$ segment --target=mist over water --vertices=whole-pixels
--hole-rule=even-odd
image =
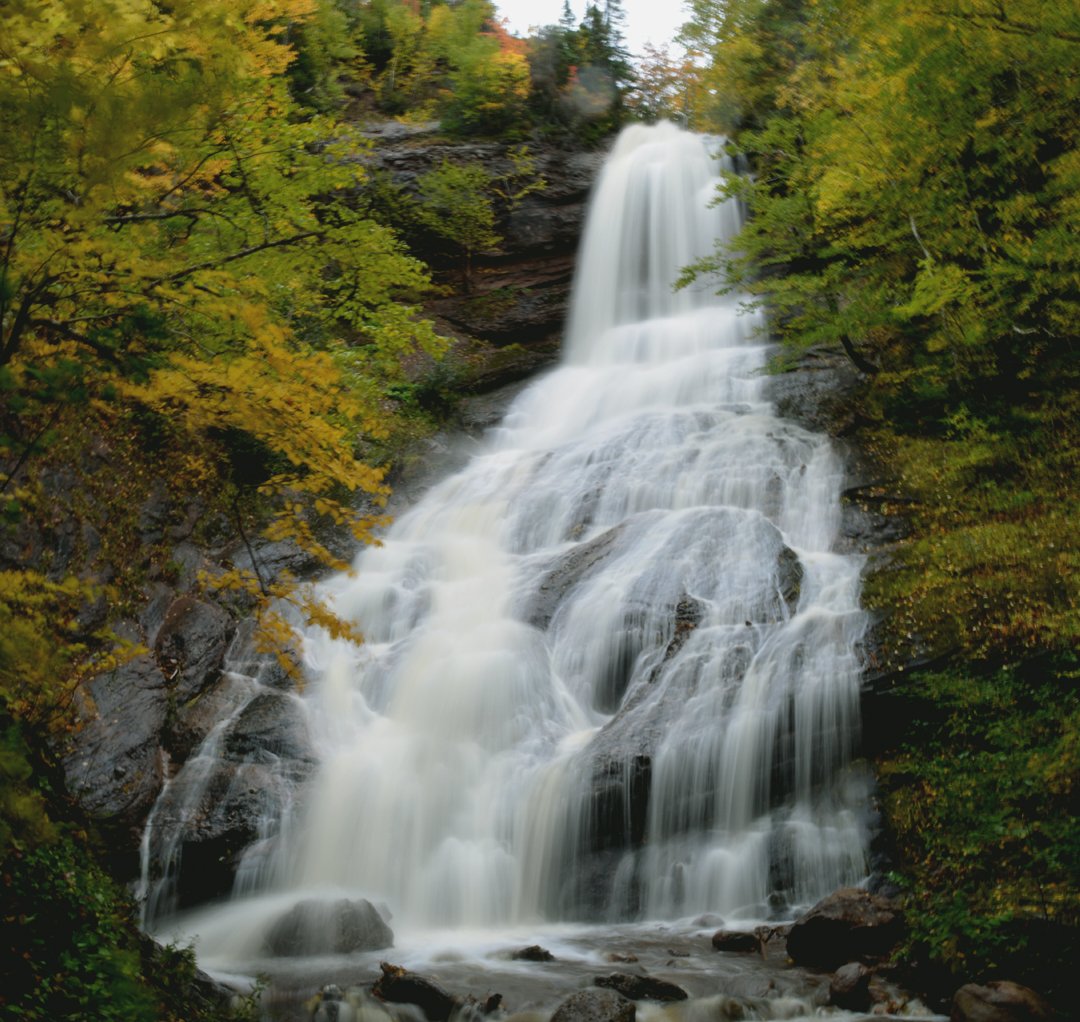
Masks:
[[[321,590],[338,613],[358,623],[368,641],[359,649],[314,629],[303,638],[306,718],[321,760],[315,778],[244,862],[233,909],[200,925],[201,953],[243,959],[255,954],[268,920],[312,892],[366,898],[391,910],[395,927],[520,927],[538,922],[672,920],[714,911],[737,923],[791,910],[865,874],[864,787],[848,768],[858,727],[859,558],[835,553],[843,469],[827,440],[776,417],[767,399],[766,356],[756,317],[704,288],[672,291],[680,270],[737,230],[740,212],[732,201],[710,209],[720,169],[715,142],[662,125],[630,128],[621,135],[596,186],[581,254],[563,362],[521,394],[466,468],[435,486],[387,532],[382,546],[360,552],[353,575],[330,579]]]

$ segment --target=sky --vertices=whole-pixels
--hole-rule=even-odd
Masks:
[[[657,47],[670,42],[688,16],[684,11],[682,0],[621,0],[626,16],[624,31],[627,47],[631,53],[641,54],[644,43],[650,42]],[[493,0],[499,13],[508,20],[512,31],[522,35],[532,26],[538,27],[558,23],[562,12],[563,0]],[[576,22],[580,21],[589,0],[570,0]]]

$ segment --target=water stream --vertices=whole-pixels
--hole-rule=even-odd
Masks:
[[[866,874],[865,785],[850,764],[858,726],[859,558],[835,552],[843,467],[828,441],[776,416],[767,398],[766,349],[756,317],[706,288],[672,291],[678,271],[738,229],[740,211],[732,201],[710,209],[720,168],[715,142],[662,125],[627,129],[615,145],[594,191],[562,363],[523,391],[465,468],[435,486],[389,530],[381,547],[361,551],[353,573],[328,580],[321,589],[338,613],[358,622],[368,641],[359,649],[313,630],[302,638],[307,687],[302,707],[320,762],[296,809],[269,823],[230,904],[181,921],[150,919],[158,930],[199,934],[199,956],[221,969],[252,968],[269,922],[301,897],[362,897],[389,908],[402,952],[440,944],[417,935],[453,932],[459,949],[474,935],[546,933],[549,941],[587,925],[611,934],[715,913],[737,926],[780,916]]]

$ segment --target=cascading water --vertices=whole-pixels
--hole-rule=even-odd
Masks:
[[[711,911],[749,920],[817,897],[866,873],[859,786],[847,771],[857,724],[860,559],[835,553],[842,468],[827,441],[773,415],[756,317],[704,290],[672,291],[678,272],[738,229],[739,211],[731,201],[710,209],[720,168],[709,141],[663,125],[629,128],[620,138],[594,191],[563,364],[525,390],[467,468],[436,486],[389,530],[382,546],[361,552],[354,575],[331,579],[322,590],[338,613],[358,623],[368,641],[359,649],[314,630],[304,637],[307,712],[322,762],[296,816],[280,822],[275,848],[244,872],[244,893],[277,906],[331,890],[389,905],[398,926],[499,926],[534,920],[671,919]],[[202,927],[206,951],[250,955],[269,910],[249,926]]]

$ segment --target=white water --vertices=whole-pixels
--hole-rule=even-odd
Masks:
[[[202,919],[200,952],[222,960],[251,959],[270,920],[312,891],[362,896],[391,908],[395,929],[519,927],[541,920],[675,919],[710,911],[746,921],[814,899],[865,874],[865,840],[858,814],[865,792],[847,770],[857,726],[860,561],[835,553],[842,469],[827,440],[777,418],[766,398],[765,350],[754,317],[705,291],[672,293],[677,272],[738,228],[737,207],[708,208],[720,168],[706,141],[667,126],[628,128],[605,166],[590,209],[563,364],[525,390],[467,468],[434,488],[374,547],[358,555],[355,574],[330,580],[323,593],[339,613],[359,623],[368,641],[359,649],[312,630],[303,640],[309,721],[322,762],[301,813],[282,822],[274,852],[244,874],[243,897],[218,923]]]

